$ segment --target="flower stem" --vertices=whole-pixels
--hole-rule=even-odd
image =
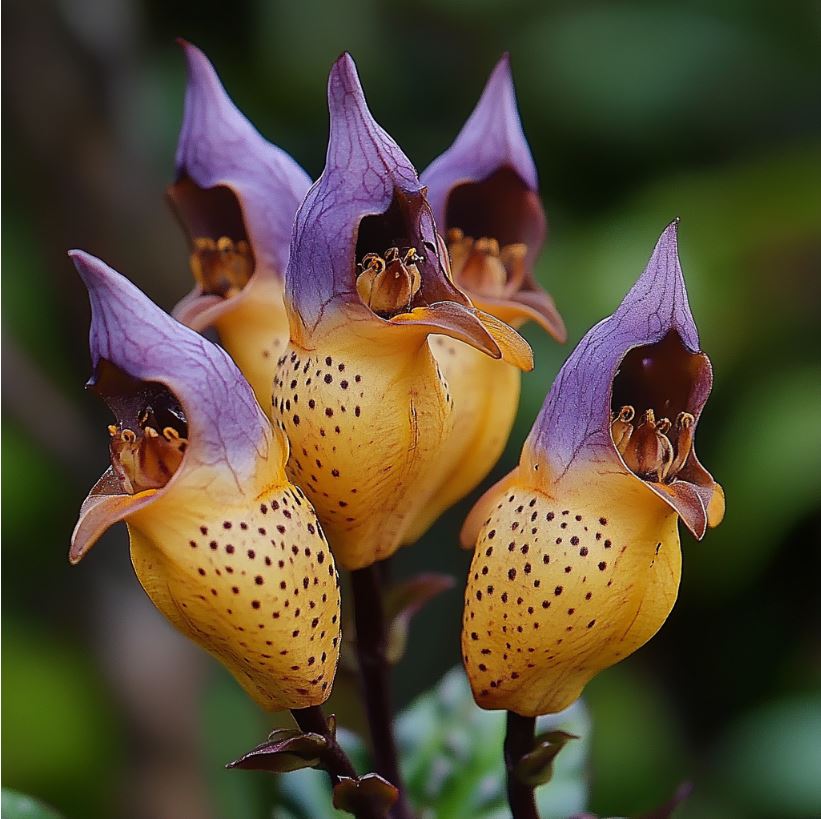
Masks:
[[[342,777],[357,778],[356,770],[333,735],[320,705],[300,709],[293,709],[291,713],[300,729],[305,732],[315,733],[324,737],[327,742],[326,749],[321,757],[321,761],[331,780],[332,785],[336,785]]]
[[[356,638],[356,647],[368,724],[376,771],[399,790],[399,797],[391,812],[392,819],[412,819],[412,815],[405,793],[400,771],[393,730],[393,718],[390,689],[390,668],[387,656],[388,625],[385,619],[379,568],[373,565],[351,572]]]
[[[328,723],[321,706],[313,706],[301,709],[292,709],[291,713],[301,731],[319,734],[327,740],[327,746],[320,759],[323,768],[328,774],[333,788],[344,778],[357,779],[358,775],[353,765],[342,748],[338,743]],[[355,812],[356,819],[385,819],[382,811],[364,805]]]
[[[532,749],[535,733],[535,717],[524,717],[511,711],[507,711],[507,727],[504,745],[504,757],[507,776],[507,793],[513,819],[539,819],[533,788],[521,782],[516,775],[515,768],[520,759]]]

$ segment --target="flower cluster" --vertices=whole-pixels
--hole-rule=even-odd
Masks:
[[[194,288],[169,317],[123,277],[84,252],[71,253],[92,301],[90,388],[107,402],[115,419],[109,429],[110,466],[83,504],[69,555],[77,563],[110,525],[127,522],[135,571],[151,600],[177,628],[220,660],[259,704],[268,709],[302,709],[324,702],[331,690],[341,647],[338,569],[363,570],[418,539],[439,516],[483,481],[503,450],[518,407],[521,371],[533,369],[532,352],[515,328],[532,320],[561,343],[567,334],[555,304],[533,275],[547,232],[533,160],[521,128],[507,56],[497,64],[475,109],[453,144],[421,174],[370,114],[352,59],[342,55],[328,77],[330,129],[325,168],[315,183],[288,155],[262,138],[226,95],[211,65],[199,50],[183,42],[190,78],[169,199],[188,237]],[[475,549],[466,589],[462,641],[464,663],[478,705],[528,716],[558,711],[577,699],[588,679],[644,644],[664,622],[676,599],[681,567],[678,519],[699,539],[723,514],[723,493],[696,457],[693,440],[713,379],[688,306],[673,224],[664,231],[645,271],[617,310],[584,337],[559,372],[513,472],[482,496],[464,525],[462,543]],[[197,334],[215,327],[225,351]]]

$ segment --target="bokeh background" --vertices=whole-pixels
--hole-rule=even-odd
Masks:
[[[679,604],[653,643],[593,683],[586,698],[590,716],[589,807],[600,814],[637,815],[664,801],[684,780],[696,785],[681,817],[804,817],[821,815],[821,8],[817,2],[547,2],[536,0],[275,1],[174,3],[127,0],[6,0],[3,36],[4,167],[3,204],[3,783],[46,800],[67,817],[224,817],[246,819],[270,816],[277,783],[266,775],[223,771],[221,765],[263,738],[270,725],[214,663],[178,638],[150,607],[130,572],[124,531],[110,532],[80,567],[69,569],[66,548],[79,503],[106,463],[106,412],[81,388],[88,373],[86,296],[64,253],[76,245],[103,257],[168,309],[189,289],[186,244],[162,199],[172,168],[185,79],[178,34],[201,46],[215,63],[230,93],[263,134],[286,149],[315,177],[322,168],[327,127],[324,88],[329,65],[343,48],[356,57],[373,112],[421,169],[452,141],[502,50],[511,51],[522,117],[538,166],[552,233],[539,270],[567,320],[571,344],[614,307],[642,268],[662,227],[679,215],[682,259],[704,347],[715,362],[716,386],[699,430],[701,458],[727,489],[726,522],[699,543],[683,535],[684,574]],[[431,604],[414,622],[409,649],[396,676],[397,698],[407,704],[458,662],[459,588]],[[468,501],[448,514],[418,546],[398,556],[396,575],[432,568],[463,578],[470,557],[455,545]],[[539,367],[525,378],[521,412],[499,474],[511,466],[552,378],[568,352],[528,327]],[[342,692],[336,708],[354,726],[358,716]]]

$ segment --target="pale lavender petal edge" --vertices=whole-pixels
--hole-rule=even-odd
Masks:
[[[506,53],[496,65],[476,106],[451,146],[428,166],[421,176],[421,180],[428,188],[428,195],[437,223],[444,226],[447,200],[452,189],[459,184],[482,181],[504,166],[512,168],[530,190],[536,192],[538,188],[537,170],[521,124],[510,66],[509,57]]]
[[[222,185],[230,187],[240,202],[248,234],[258,265],[282,274],[286,268],[294,216],[311,184],[310,177],[286,152],[263,138],[227,95],[213,66],[201,50],[189,43],[180,40],[188,65],[188,83],[185,96],[184,113],[176,154],[177,177],[186,174],[202,189]]]

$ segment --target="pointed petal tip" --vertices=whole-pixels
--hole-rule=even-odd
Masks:
[[[662,233],[662,236],[671,240],[677,242],[679,227],[681,221],[679,216],[676,216],[667,226]]]
[[[666,226],[659,236],[651,258],[651,262],[658,261],[660,254],[672,254],[678,259],[678,235],[679,231],[680,217],[677,216]]]
[[[114,271],[104,262],[99,258],[85,251],[78,249],[71,249],[67,253],[84,283],[90,288],[93,283],[111,275]]]
[[[513,82],[510,55],[509,51],[504,51],[500,57],[494,67],[489,78],[487,85],[491,85],[494,81],[499,82],[503,82],[511,87]]]
[[[353,115],[353,121],[360,120],[360,127],[364,126],[366,130],[381,130],[370,112],[356,64],[349,52],[345,51],[334,62],[329,73],[327,93],[331,123],[331,141],[333,141],[335,129]]]
[[[182,49],[186,62],[189,76],[188,80],[189,86],[197,81],[215,83],[221,88],[221,84],[213,64],[203,50],[184,38],[177,38],[177,43]]]
[[[490,73],[477,103],[451,146],[431,163],[421,176],[430,189],[430,201],[437,220],[446,224],[448,200],[455,187],[462,184],[483,182],[502,169],[510,169],[531,193],[538,192],[538,174],[522,125],[519,113],[509,54],[505,51]],[[533,221],[541,223],[535,230],[539,237],[532,237],[528,243],[534,246],[544,241],[544,217],[542,212],[537,216],[532,216]],[[529,206],[541,211],[541,203]]]
[[[355,61],[349,52],[343,51],[333,64],[329,76],[329,94],[337,84],[341,86],[341,90],[346,93],[352,93],[364,99],[364,94]]]

